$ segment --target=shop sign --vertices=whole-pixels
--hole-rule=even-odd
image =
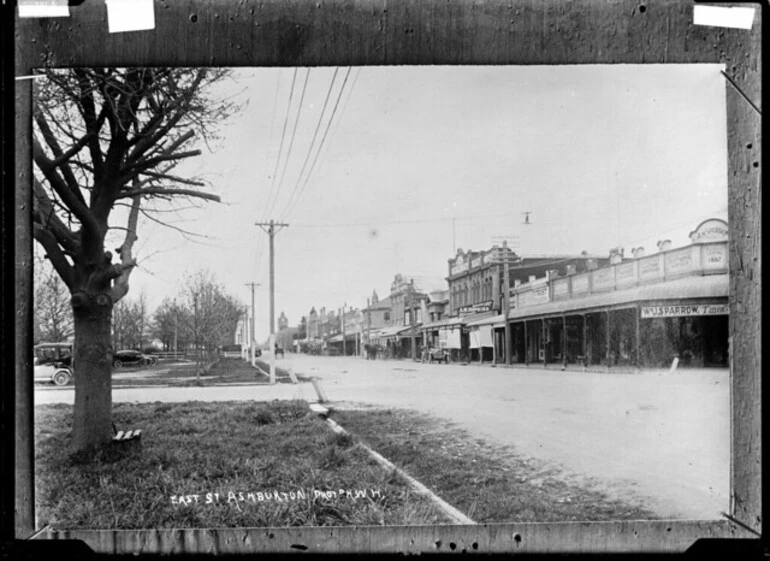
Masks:
[[[720,242],[727,241],[729,232],[728,223],[720,219],[709,219],[702,222],[694,231],[689,234],[692,244],[712,242]]]
[[[459,315],[462,316],[489,311],[491,311],[493,302],[491,301],[487,301],[481,303],[460,307],[458,310]]]
[[[444,329],[442,329],[438,331],[438,342],[439,348],[445,348],[447,347],[448,335],[448,330]]]
[[[675,274],[688,272],[693,269],[692,249],[689,247],[685,248],[665,254],[666,266],[666,274]]]
[[[727,304],[712,304],[710,305],[691,305],[669,306],[647,306],[641,308],[641,318],[646,319],[650,318],[671,317],[706,316],[715,315],[729,315],[729,308]]]

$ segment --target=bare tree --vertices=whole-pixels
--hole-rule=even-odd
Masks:
[[[176,302],[166,297],[152,315],[152,325],[150,329],[151,336],[158,339],[163,345],[166,352],[174,349],[175,343],[178,349],[183,349],[187,347],[189,343],[187,339],[186,332],[180,328],[180,321],[184,324],[184,310]]]
[[[72,337],[74,329],[69,290],[47,261],[39,257],[35,260],[34,273],[34,340],[35,344],[42,342],[63,342],[68,340]]]
[[[233,343],[238,320],[241,314],[242,304],[233,297],[225,293],[209,271],[199,271],[187,276],[183,291],[186,314],[184,314],[184,329],[195,350],[197,367],[195,376],[199,379],[201,371],[206,363],[212,361],[218,346]]]
[[[75,398],[72,440],[73,450],[84,450],[111,440],[111,322],[113,306],[129,291],[128,279],[136,263],[133,251],[140,215],[155,221],[156,204],[178,199],[218,201],[218,196],[199,190],[206,185],[197,178],[183,177],[173,172],[180,162],[202,153],[193,147],[194,140],[209,139],[218,125],[238,108],[229,99],[216,98],[214,85],[228,75],[225,70],[156,68],[79,68],[47,71],[47,80],[36,81],[32,148],[35,171],[33,178],[33,234],[71,294],[75,336]],[[109,246],[114,232],[121,231],[121,239]],[[113,247],[118,261],[113,264],[113,253],[106,248]]]
[[[134,300],[122,299],[114,304],[112,318],[113,340],[113,348],[119,350],[131,348],[142,350],[146,335],[147,324],[146,297],[144,292],[140,292],[138,298]]]

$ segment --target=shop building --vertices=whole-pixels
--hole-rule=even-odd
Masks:
[[[544,278],[515,283],[510,292],[511,302],[508,318],[511,328],[512,362],[518,364],[552,364],[631,369],[667,367],[675,361],[680,366],[728,366],[728,258],[727,223],[717,218],[703,221],[690,235],[691,244],[673,250],[669,240],[664,240],[655,254],[645,255],[641,248],[635,248],[629,260],[620,252],[614,252],[611,264],[581,273],[569,269],[564,275],[552,273]]]
[[[508,286],[554,275],[557,268],[577,272],[584,272],[608,263],[610,259],[591,256],[584,252],[578,255],[545,255],[519,256],[504,243],[499,247],[495,245],[484,251],[464,251],[460,248],[454,257],[448,260],[449,275],[445,278],[448,285],[448,307],[446,316],[441,320],[424,326],[425,330],[435,334],[440,346],[449,349],[455,360],[484,361],[495,361],[504,358],[505,338],[505,319],[502,315],[505,286],[503,259],[509,263]]]

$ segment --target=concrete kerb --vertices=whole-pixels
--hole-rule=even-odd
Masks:
[[[359,441],[357,445],[363,448],[374,460],[386,469],[395,471],[406,481],[415,492],[428,498],[455,523],[470,525],[477,524],[473,520],[435,494],[431,490],[375,451]],[[329,417],[329,409],[320,404],[329,401],[320,384],[318,378],[311,378],[318,397],[319,403],[309,403],[310,410],[322,417],[335,433],[340,434],[350,434],[343,428]]]
[[[414,492],[429,499],[456,524],[471,525],[477,524],[463,513],[442,499],[428,488],[414,478],[381,455],[366,445],[359,441],[357,445],[364,449],[377,463],[387,470],[394,471],[407,482]],[[320,415],[334,432],[340,434],[351,434],[333,420],[328,418],[328,410],[320,405],[311,406],[311,409]]]

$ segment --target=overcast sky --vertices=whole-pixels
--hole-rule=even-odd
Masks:
[[[136,250],[142,266],[132,274],[130,298],[143,289],[152,308],[177,293],[184,274],[204,267],[246,304],[250,303],[249,282],[257,282],[258,336],[268,335],[268,237],[254,222],[275,219],[290,224],[276,235],[276,318],[283,310],[293,325],[313,307],[364,306],[373,289],[385,297],[395,274],[445,277],[454,245],[465,250],[490,248],[495,237],[508,237],[519,254],[608,253],[610,248],[643,246],[652,253],[658,240],[669,237],[675,247],[688,244],[687,234],[706,217],[727,218],[727,166],[725,88],[720,65],[647,65],[488,67],[368,67],[339,69],[330,90],[335,68],[268,69],[238,69],[220,92],[249,102],[243,111],[220,127],[221,140],[184,166],[185,173],[205,175],[224,202],[179,212],[170,219],[175,225],[206,237],[193,240],[148,222],[141,224]],[[299,120],[296,114],[307,76]],[[530,225],[525,225],[523,212],[530,212]]]

